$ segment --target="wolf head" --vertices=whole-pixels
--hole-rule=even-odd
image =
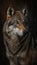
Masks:
[[[20,36],[23,36],[24,32],[28,30],[28,26],[25,25],[25,20],[27,15],[25,7],[24,9],[21,10],[23,11],[16,10],[18,11],[14,11],[14,9],[10,7],[9,7],[7,11],[7,19],[8,21],[7,22],[6,31],[9,35],[9,32],[12,36],[12,34]]]

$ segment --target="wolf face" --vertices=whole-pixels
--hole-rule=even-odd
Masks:
[[[7,14],[8,23],[7,21],[6,31],[7,33],[12,35],[12,34],[20,36],[23,36],[23,32],[27,30],[27,26],[25,26],[24,22],[24,18],[26,14],[26,12],[24,8],[23,11],[16,11],[14,15],[14,10],[12,9],[13,10],[9,12],[11,12],[10,15],[8,11]],[[8,8],[8,10],[9,10],[9,9]],[[11,13],[12,13],[12,14],[11,15]],[[10,17],[10,18],[9,19],[9,17]]]

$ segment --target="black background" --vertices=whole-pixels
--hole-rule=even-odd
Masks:
[[[30,28],[32,33],[36,40],[37,38],[37,4],[36,0],[31,1],[33,0],[0,0],[0,65],[4,65],[2,64],[6,65],[8,64],[5,64],[9,62],[5,60],[7,59],[6,56],[5,51],[6,53],[5,47],[3,43],[3,32],[2,34],[3,25],[6,19],[6,12],[8,7],[10,6],[14,8],[16,10],[21,8],[26,4],[29,10],[29,14],[30,20],[31,28]]]

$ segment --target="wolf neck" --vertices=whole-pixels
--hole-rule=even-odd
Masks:
[[[15,55],[19,53],[23,50],[23,48],[25,48],[25,46],[28,44],[25,44],[25,41],[28,36],[28,32],[25,33],[25,35],[23,37],[20,37],[18,36],[19,42],[17,43],[14,41],[14,43],[12,42],[12,45],[9,44],[9,43],[7,43],[8,44],[9,52],[14,55]],[[18,44],[18,43],[20,43]]]

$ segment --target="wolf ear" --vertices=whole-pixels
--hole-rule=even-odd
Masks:
[[[26,13],[26,11],[25,7],[22,11],[22,12],[25,16]]]
[[[12,16],[14,13],[14,9],[10,7],[9,7],[7,11],[7,19],[11,17],[12,17]]]

